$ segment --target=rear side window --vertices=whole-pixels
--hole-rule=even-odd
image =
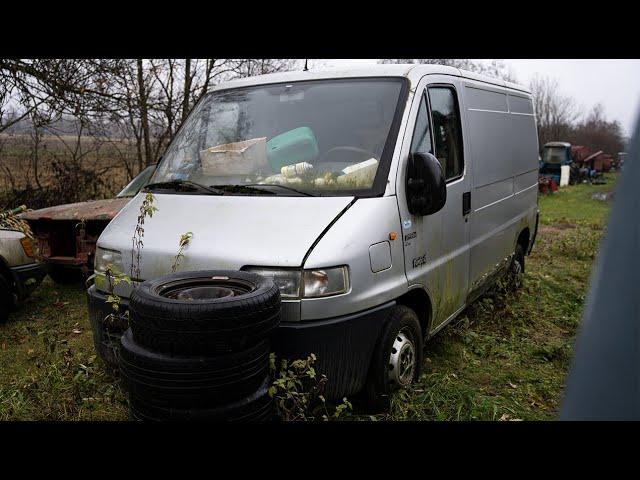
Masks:
[[[441,164],[447,180],[455,179],[463,174],[464,166],[462,136],[459,109],[456,94],[452,87],[429,87],[428,91],[431,108],[435,147],[435,155]]]
[[[424,153],[433,153],[430,131],[428,110],[425,97],[423,94],[420,104],[419,110],[417,115],[413,137],[411,147],[411,153],[421,152]]]

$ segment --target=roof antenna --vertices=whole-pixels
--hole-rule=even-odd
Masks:
[[[305,59],[305,62],[303,71],[308,71],[308,64],[307,66],[308,59]]]

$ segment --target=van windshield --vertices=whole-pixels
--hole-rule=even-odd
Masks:
[[[287,188],[267,188],[269,194],[289,195],[296,191],[320,195],[347,195],[357,193],[371,193],[379,172],[388,173],[383,167],[393,149],[392,126],[396,117],[403,84],[400,78],[372,78],[368,79],[306,81],[215,91],[206,95],[189,116],[169,147],[151,181],[151,186],[168,182],[189,182],[233,194],[262,191],[260,187],[278,186]]]

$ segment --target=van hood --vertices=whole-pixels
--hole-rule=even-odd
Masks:
[[[207,269],[239,269],[244,266],[301,267],[305,255],[319,236],[336,217],[349,206],[354,197],[221,196],[165,194],[154,194],[156,210],[151,218],[147,217],[144,222],[144,234],[140,265],[140,279],[153,278],[170,273],[178,248],[180,236],[188,232],[194,233],[191,240],[177,269],[181,271]],[[144,194],[139,194],[125,206],[103,232],[98,241],[100,247],[122,251],[124,273],[131,271],[132,240]]]

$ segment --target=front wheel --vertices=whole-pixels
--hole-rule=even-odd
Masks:
[[[402,305],[397,305],[391,310],[388,321],[384,327],[373,355],[366,384],[363,393],[367,409],[373,412],[389,411],[390,406],[390,397],[395,390],[406,388],[419,378],[422,366],[423,350],[422,333],[417,315],[412,309]]]

